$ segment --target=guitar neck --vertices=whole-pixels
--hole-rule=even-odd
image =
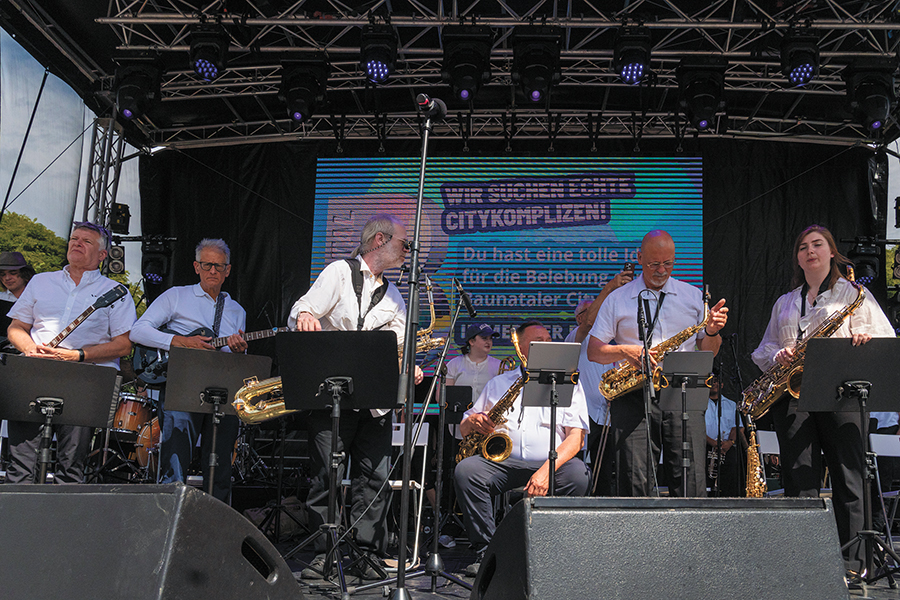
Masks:
[[[51,348],[55,348],[70,334],[96,310],[95,306],[92,306],[87,309],[46,345]]]
[[[280,332],[286,332],[290,330],[286,327],[281,327],[251,332],[247,332],[242,335],[242,338],[247,342],[271,337]],[[214,348],[220,348],[227,345],[228,336],[224,337],[219,337],[214,339],[209,342]]]

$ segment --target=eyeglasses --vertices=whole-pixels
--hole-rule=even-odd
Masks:
[[[199,262],[198,260],[198,264],[203,271],[209,271],[213,268],[215,268],[216,272],[222,273],[227,269],[228,264],[217,263],[213,262]]]
[[[398,238],[398,239],[402,244],[405,250],[408,251],[411,249],[411,243],[406,239]],[[391,234],[383,234],[388,238],[388,242],[389,242],[393,239],[393,235]]]
[[[667,261],[663,262],[652,262],[645,265],[650,269],[656,271],[662,266],[667,270],[672,269],[675,263],[674,261]]]

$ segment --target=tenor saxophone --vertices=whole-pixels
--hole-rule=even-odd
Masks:
[[[849,272],[850,283],[858,290],[856,299],[831,315],[818,325],[815,330],[798,342],[793,351],[793,358],[789,364],[783,365],[777,362],[744,391],[740,411],[754,419],[758,419],[765,414],[777,403],[788,394],[795,398],[799,397],[806,347],[810,339],[831,337],[843,323],[865,300],[865,289],[852,280],[853,274]]]
[[[512,442],[509,436],[504,432],[496,431],[486,436],[480,432],[474,431],[464,437],[460,444],[456,460],[457,464],[468,457],[481,453],[488,460],[495,462],[501,462],[509,457],[512,451]],[[528,380],[528,372],[523,372],[502,397],[490,410],[487,415],[494,424],[499,426],[507,421],[505,414],[513,405],[517,398],[520,391]],[[512,339],[515,350],[521,362],[523,370],[526,366],[526,360],[519,347],[516,331],[512,330]]]
[[[639,368],[632,365],[626,361],[603,374],[599,386],[600,391],[606,399],[611,401],[642,387],[646,378]],[[675,350],[707,325],[709,317],[708,298],[704,302],[704,319],[698,324],[687,328],[653,347],[650,351],[655,351],[657,361],[661,362],[667,353]],[[653,371],[651,379],[655,389],[657,390],[668,386],[668,380],[663,376],[661,367],[657,366]]]

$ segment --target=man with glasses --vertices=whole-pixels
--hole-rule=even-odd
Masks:
[[[287,326],[298,331],[328,331],[389,330],[396,332],[399,344],[403,344],[406,316],[405,302],[398,288],[386,279],[384,272],[402,266],[410,247],[404,225],[392,215],[376,215],[368,220],[360,234],[360,244],[349,259],[335,261],[325,267],[307,293],[292,306]],[[351,495],[350,522],[355,523],[357,544],[369,554],[370,563],[378,564],[387,551],[386,528],[387,497],[383,484],[387,480],[392,436],[390,410],[343,410],[340,423],[340,446],[344,452],[338,478],[343,479],[347,456],[351,459]],[[327,519],[328,484],[331,447],[331,413],[324,411],[312,411],[308,423],[312,480],[309,496],[309,525],[313,531]],[[316,557],[300,575],[307,579],[322,579],[325,565],[326,540],[321,536],[316,539]],[[357,567],[356,574],[365,579],[378,579],[379,575],[369,562],[363,561]],[[422,380],[422,371],[416,366],[416,383]],[[391,405],[394,399],[385,399]]]
[[[639,368],[644,345],[639,338],[637,319],[638,302],[641,302],[650,337],[648,346],[652,347],[701,322],[704,316],[703,295],[699,289],[671,277],[675,264],[675,243],[668,233],[655,229],[644,236],[638,257],[642,268],[641,276],[611,293],[601,307],[590,333],[588,356],[593,363],[608,364],[625,361]],[[693,453],[687,482],[682,481],[682,450],[681,411],[662,411],[657,403],[649,406],[650,424],[646,421],[643,388],[610,401],[610,422],[616,454],[617,496],[650,496],[656,482],[654,477],[661,450],[664,460],[662,467],[671,496],[705,496],[705,426],[704,411],[689,411],[687,436]],[[726,325],[728,310],[723,299],[710,309],[710,316],[705,328],[684,342],[677,351],[709,350],[717,353],[721,344],[720,330]],[[652,457],[647,454],[648,432],[652,443]],[[655,366],[658,358],[651,352],[651,363]]]
[[[25,356],[73,362],[85,362],[118,368],[119,358],[131,352],[129,333],[136,318],[134,302],[129,295],[95,312],[53,349],[46,345],[100,297],[120,284],[101,275],[99,269],[108,252],[109,234],[105,229],[88,222],[75,223],[67,248],[67,264],[62,270],[34,275],[8,314],[12,320],[7,333],[10,342]],[[85,466],[92,434],[92,428],[54,424],[57,441],[57,466],[54,479],[59,483],[83,483]],[[7,483],[34,482],[42,424],[10,421],[8,427],[11,459],[7,472]]]
[[[227,337],[227,347],[222,351],[245,352],[248,346],[242,336],[246,321],[246,311],[221,288],[231,271],[230,249],[222,239],[204,239],[196,246],[194,269],[200,280],[198,284],[170,288],[158,297],[135,324],[130,339],[138,344],[167,351],[172,347],[216,350],[209,343],[213,337],[195,334],[198,329],[205,328],[219,337]],[[164,410],[165,388],[160,393],[159,417],[161,428],[158,483],[183,482],[199,435],[201,440],[201,464],[208,465],[212,441],[213,415]],[[224,415],[219,423],[215,450],[218,456],[227,457],[231,455],[238,434],[239,422],[236,416]],[[215,471],[212,495],[228,504],[231,491],[231,468],[220,468]],[[207,472],[204,467],[204,490],[208,489]]]

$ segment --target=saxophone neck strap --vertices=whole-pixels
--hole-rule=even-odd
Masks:
[[[358,301],[359,311],[357,326],[357,330],[361,331],[364,325],[365,317],[372,309],[376,305],[382,300],[386,293],[390,283],[385,279],[383,284],[374,291],[369,305],[367,309],[363,312],[362,303],[363,277],[361,270],[361,265],[358,259],[345,259],[351,270],[351,280]]]
[[[660,311],[666,296],[666,292],[660,292],[659,297],[654,315],[647,329],[646,336],[648,340],[652,340],[653,333],[658,322]],[[650,307],[649,298],[643,297],[642,299],[643,291],[639,294],[638,301],[644,303],[644,315],[650,315]]]
[[[800,318],[798,321],[798,326],[797,341],[799,342],[803,335],[803,330],[800,325],[800,321],[806,316],[807,296],[810,289],[808,282],[804,281],[801,289],[800,298],[801,305],[800,312]],[[817,297],[828,290],[829,279],[827,277],[821,284],[817,293]],[[812,304],[815,308],[817,300],[814,300]]]

